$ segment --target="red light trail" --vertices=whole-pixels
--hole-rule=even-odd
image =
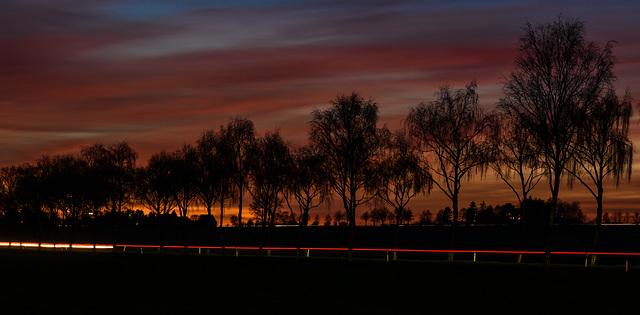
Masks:
[[[89,249],[112,250],[115,248],[122,248],[124,252],[128,248],[147,248],[190,249],[209,249],[250,250],[286,250],[331,251],[348,251],[348,248],[340,247],[261,247],[250,246],[228,247],[215,246],[177,245],[157,245],[135,244],[119,244],[115,245],[103,244],[91,244],[83,243],[79,244],[69,243],[43,243],[27,242],[5,241],[0,243],[0,248],[20,248],[69,249]],[[437,249],[419,249],[387,248],[354,248],[353,251],[358,252],[402,252],[425,253],[463,253],[486,254],[544,254],[544,251],[527,251],[505,250],[459,250]],[[599,252],[577,251],[552,251],[551,254],[556,255],[599,255],[622,256],[640,256],[639,252]]]

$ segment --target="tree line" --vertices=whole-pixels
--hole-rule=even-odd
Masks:
[[[144,167],[137,167],[137,153],[125,142],[106,146],[99,143],[83,148],[79,154],[45,156],[32,163],[3,167],[0,173],[2,186],[0,208],[4,219],[35,220],[73,224],[83,217],[102,214],[118,215],[138,204],[157,217],[175,212],[187,219],[194,206],[203,206],[211,217],[214,209],[220,209],[219,224],[224,225],[225,204],[237,203],[237,225],[243,225],[247,216],[243,211],[243,197],[248,193],[252,200],[249,206],[254,221],[263,226],[273,226],[284,208],[292,222],[304,226],[309,222],[309,211],[331,200],[342,205],[345,223],[349,226],[349,245],[353,247],[358,206],[375,201],[388,207],[398,223],[407,215],[409,202],[418,195],[427,195],[435,188],[448,197],[452,203],[438,220],[451,223],[453,247],[456,227],[462,216],[465,220],[482,218],[482,211],[460,209],[459,200],[465,180],[492,169],[513,192],[519,217],[526,220],[544,212],[544,221],[548,228],[548,249],[552,241],[552,229],[563,206],[558,197],[562,179],[584,185],[597,201],[594,250],[597,246],[602,217],[605,179],[612,178],[616,184],[631,175],[633,146],[628,137],[629,120],[632,114],[632,99],[628,91],[620,98],[615,91],[613,41],[603,45],[587,40],[584,22],[561,17],[550,23],[524,26],[513,70],[504,79],[503,94],[495,111],[486,112],[479,103],[476,80],[459,89],[444,84],[435,94],[435,100],[413,106],[399,131],[379,125],[378,104],[355,93],[338,95],[330,101],[330,108],[312,110],[307,145],[297,146],[288,144],[277,129],[258,136],[250,119],[238,117],[218,129],[207,130],[193,143],[172,151],[154,153]],[[543,179],[548,182],[551,198],[542,206],[533,208],[530,193]]]

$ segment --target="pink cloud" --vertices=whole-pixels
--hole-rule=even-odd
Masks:
[[[619,93],[628,86],[633,94],[640,94],[640,60],[636,57],[640,44],[637,17],[628,6],[609,6],[594,2],[499,4],[484,6],[431,6],[409,1],[400,3],[336,2],[320,4],[300,3],[276,6],[184,9],[174,14],[131,19],[132,15],[120,16],[105,2],[73,2],[54,6],[46,2],[7,1],[0,4],[0,131],[3,143],[0,147],[0,163],[31,162],[41,155],[72,151],[98,141],[107,143],[126,140],[140,152],[141,162],[162,148],[173,149],[185,142],[193,142],[204,129],[217,128],[236,115],[244,115],[253,120],[261,133],[279,127],[285,139],[297,144],[306,142],[307,125],[312,108],[328,108],[328,101],[339,93],[358,92],[379,102],[382,122],[396,129],[412,105],[433,100],[433,94],[443,83],[461,87],[473,79],[478,79],[481,104],[491,110],[500,95],[502,76],[507,74],[512,65],[523,23],[553,20],[560,12],[587,20],[588,37],[601,42],[611,39],[619,41],[614,50],[619,59],[616,67]],[[635,201],[630,187],[616,193],[616,204],[629,208]],[[422,201],[434,211],[447,204],[435,193]],[[483,197],[482,185],[470,186],[464,204]],[[496,184],[496,200],[508,197],[506,192]],[[640,129],[634,125],[631,132],[634,142],[640,140]],[[587,206],[590,198],[582,193],[574,195]]]

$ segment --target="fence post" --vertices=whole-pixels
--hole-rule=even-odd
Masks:
[[[585,254],[585,260],[584,267],[587,268],[588,268],[588,261],[589,255],[587,251]]]

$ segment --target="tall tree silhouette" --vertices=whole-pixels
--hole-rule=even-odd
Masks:
[[[381,139],[386,132],[386,128],[378,128],[378,106],[372,99],[366,100],[356,93],[348,95],[340,95],[331,101],[331,107],[326,110],[315,109],[312,113],[311,128],[309,136],[311,144],[315,146],[323,156],[325,167],[329,172],[329,183],[334,192],[342,199],[349,226],[349,246],[348,259],[352,260],[352,251],[355,239],[356,211],[358,206],[371,200],[374,196],[374,192],[369,189],[374,178],[373,173],[377,159],[382,154],[383,144]]]
[[[632,167],[633,146],[628,137],[629,120],[632,114],[632,100],[630,94],[626,93],[622,101],[619,100],[614,90],[609,90],[602,98],[590,106],[585,122],[584,127],[580,129],[574,148],[575,154],[569,172],[584,185],[596,200],[597,204],[596,221],[596,226],[592,251],[597,250],[602,221],[604,184],[606,178],[613,178],[617,187],[622,177],[630,179]],[[592,264],[596,264],[596,255],[592,255]]]
[[[287,183],[287,178],[291,163],[291,157],[289,149],[287,145],[281,137],[278,131],[273,132],[268,132],[264,137],[257,139],[249,155],[249,162],[250,168],[249,177],[251,185],[249,191],[253,199],[252,207],[254,211],[260,218],[263,227],[270,226],[274,226],[275,223],[277,210],[283,205],[283,191]]]
[[[422,103],[412,108],[406,122],[411,134],[417,141],[419,149],[425,157],[422,166],[423,171],[436,177],[433,182],[451,201],[453,214],[452,247],[455,243],[456,229],[458,218],[460,191],[463,179],[472,176],[471,170],[484,170],[487,165],[494,157],[493,150],[487,136],[492,129],[494,121],[493,115],[485,114],[478,103],[477,83],[473,81],[463,89],[453,90],[451,86],[444,86],[436,93],[437,99],[429,104]]]
[[[511,116],[515,118],[520,126],[529,130],[539,158],[545,168],[552,196],[551,209],[548,218],[548,231],[545,264],[550,264],[550,248],[552,240],[552,231],[561,179],[574,154],[573,145],[580,129],[584,126],[588,111],[588,107],[599,99],[603,92],[609,89],[615,77],[612,71],[614,60],[611,41],[603,47],[596,43],[586,40],[584,22],[577,20],[570,20],[560,17],[555,22],[534,25],[527,23],[523,29],[525,34],[520,38],[519,48],[514,68],[509,75],[503,88],[504,96],[500,101],[499,107]]]
[[[67,154],[65,155],[58,155],[51,157],[45,156],[37,161],[37,166],[41,169],[42,175],[42,190],[46,197],[45,201],[49,209],[56,215],[61,214],[64,224],[72,226],[71,232],[70,243],[74,241],[79,217],[90,209],[95,201],[93,187],[89,181],[89,165],[85,160],[75,155]]]
[[[173,197],[180,213],[180,217],[188,218],[188,211],[195,199],[197,194],[197,179],[199,175],[197,165],[198,160],[196,151],[191,145],[184,145],[182,148],[175,151],[170,155],[170,163],[171,167],[170,172],[170,176],[174,189],[172,189]]]
[[[93,213],[99,213],[102,207],[109,212],[113,228],[113,241],[115,245],[120,226],[120,221],[123,208],[130,204],[133,198],[134,190],[134,181],[137,153],[125,142],[121,142],[115,145],[105,146],[101,143],[97,143],[91,146],[83,147],[81,151],[81,158],[87,162],[88,166],[88,170],[84,177],[89,187],[89,205]]]
[[[245,118],[236,117],[223,128],[221,130],[221,140],[223,142],[225,153],[232,168],[233,174],[233,182],[236,188],[235,195],[238,199],[238,226],[243,226],[242,210],[243,212],[243,194],[247,187],[248,183],[249,163],[248,158],[249,152],[255,140],[255,129],[252,121]],[[221,215],[220,226],[223,226],[223,209],[221,209]]]
[[[220,202],[222,210],[225,201],[231,193],[231,174],[232,176],[230,161],[225,150],[225,143],[223,143],[221,132],[217,133],[213,130],[206,130],[197,141],[196,151],[197,153],[197,168],[198,166],[197,187],[198,197],[201,203],[205,206],[208,215],[212,215],[212,208],[216,202]]]
[[[129,144],[123,141],[108,147],[109,153],[109,167],[111,170],[108,178],[112,189],[108,199],[108,208],[115,212],[122,213],[123,208],[131,204],[134,192],[134,180],[136,165],[138,154]]]

